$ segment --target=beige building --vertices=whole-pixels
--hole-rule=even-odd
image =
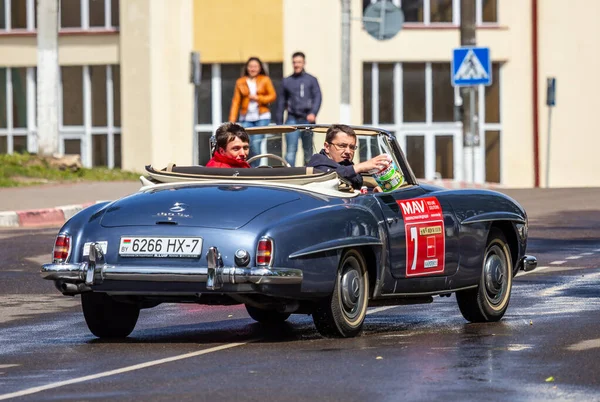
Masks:
[[[551,126],[549,186],[600,186],[594,154],[598,142],[592,112],[600,106],[596,81],[587,78],[600,67],[600,57],[593,51],[600,40],[600,30],[593,19],[600,10],[599,1],[572,0],[566,8],[561,0],[477,0],[477,45],[491,48],[493,85],[476,89],[479,144],[471,161],[471,149],[463,148],[461,123],[456,121],[455,102],[460,98],[451,84],[450,66],[452,49],[459,46],[460,0],[391,0],[404,11],[405,23],[401,32],[390,40],[377,41],[364,30],[359,18],[372,0],[352,0],[351,61],[351,123],[381,126],[396,133],[418,177],[471,180],[472,165],[476,182],[498,182],[509,187],[545,186],[548,158],[548,122]],[[151,0],[62,0],[59,40],[60,88],[59,115],[59,152],[81,154],[85,166],[104,165],[141,171],[145,165],[204,163],[208,158],[208,136],[228,115],[234,82],[248,56],[258,56],[266,63],[276,87],[291,70],[290,54],[301,49],[307,56],[306,70],[319,79],[324,100],[317,120],[323,123],[340,121],[341,78],[341,0]],[[0,152],[37,152],[36,91],[36,0],[0,0]],[[190,81],[190,53],[199,51],[202,63],[202,80],[196,91]],[[546,78],[557,78],[557,102],[550,115],[546,102]],[[320,149],[320,137],[314,145]]]

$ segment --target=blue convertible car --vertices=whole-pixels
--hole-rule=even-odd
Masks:
[[[317,144],[329,126],[305,125],[301,126],[271,126],[247,130],[251,134],[267,134],[260,159],[261,167],[246,169],[218,169],[199,166],[169,166],[159,171],[148,165],[139,192],[112,202],[100,203],[83,210],[63,225],[55,241],[52,263],[42,266],[42,277],[53,281],[63,295],[80,295],[84,317],[91,332],[98,337],[126,337],[134,330],[140,310],[164,303],[244,304],[251,318],[271,325],[285,320],[292,314],[311,314],[318,331],[325,336],[350,337],[360,334],[368,306],[421,303],[454,293],[464,319],[473,322],[500,320],[508,307],[514,275],[520,270],[533,270],[537,259],[526,254],[528,224],[526,212],[516,201],[500,193],[487,190],[450,190],[418,182],[394,136],[382,129],[354,127],[359,139],[355,160],[363,160],[382,153],[390,155],[401,181],[393,191],[373,192],[377,184],[370,175],[363,177],[369,191],[357,191],[334,172],[323,172],[307,167],[289,167],[281,155],[282,136],[297,129],[313,130]]]

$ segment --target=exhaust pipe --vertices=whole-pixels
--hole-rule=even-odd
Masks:
[[[91,291],[92,289],[88,286],[82,283],[77,284],[62,282],[64,283],[55,284],[58,290],[64,295],[68,295],[73,296],[82,293]]]

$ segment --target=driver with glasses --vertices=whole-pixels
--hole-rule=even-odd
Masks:
[[[378,155],[373,158],[355,165],[352,160],[355,152],[358,148],[356,134],[352,128],[346,125],[339,124],[333,125],[327,130],[324,147],[318,154],[313,154],[307,165],[307,166],[316,168],[325,172],[336,171],[338,175],[350,181],[354,189],[360,189],[363,184],[363,179],[360,173],[365,173],[375,169],[379,170],[388,166],[390,162],[385,154]],[[376,187],[375,192],[382,191]]]

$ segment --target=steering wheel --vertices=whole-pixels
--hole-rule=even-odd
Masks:
[[[277,160],[281,162],[287,167],[291,167],[289,163],[283,158],[277,155],[268,153],[264,153],[266,154],[262,154],[256,155],[248,159],[247,160],[248,164],[256,160],[264,157],[268,158],[272,158]]]

